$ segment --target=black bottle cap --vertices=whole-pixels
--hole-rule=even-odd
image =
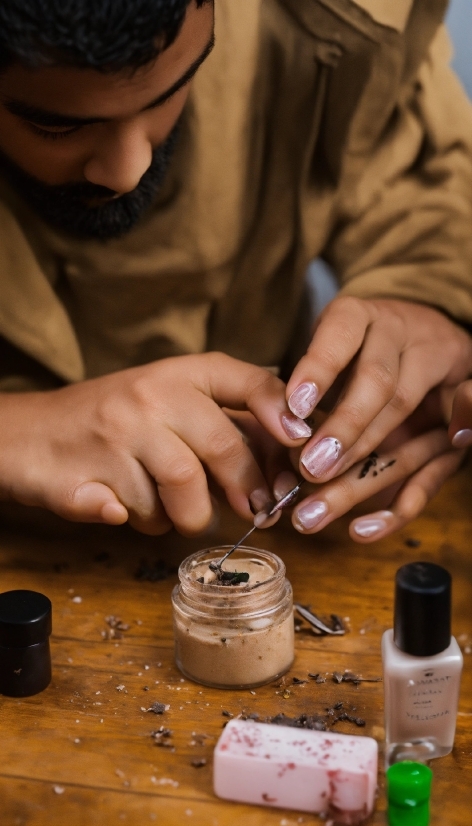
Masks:
[[[43,594],[27,590],[15,590],[0,594],[0,693],[7,696],[22,697],[34,695],[46,688],[51,679],[51,662],[49,640],[52,628],[52,608],[50,600]]]
[[[451,577],[448,571],[439,565],[427,562],[414,562],[401,567],[396,574],[394,621],[394,641],[399,649],[414,656],[432,656],[441,652],[449,647],[451,640]]]
[[[14,590],[0,594],[0,645],[7,647],[24,647],[45,641],[52,632],[52,608],[50,600],[43,594],[28,590]]]

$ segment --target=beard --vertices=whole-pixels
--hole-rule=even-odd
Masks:
[[[118,238],[129,232],[152,205],[163,184],[177,140],[178,123],[164,142],[153,151],[151,164],[142,177],[135,189],[96,207],[87,206],[87,201],[112,197],[117,194],[114,191],[102,186],[86,182],[60,185],[47,185],[25,171],[0,151],[0,171],[11,186],[44,221],[58,229],[81,238],[104,240]]]

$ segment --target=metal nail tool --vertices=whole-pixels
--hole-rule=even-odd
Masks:
[[[324,623],[314,614],[305,607],[299,604],[294,604],[295,610],[313,627],[324,634],[329,635],[344,635],[346,632],[344,628],[336,629],[331,628]]]
[[[276,503],[267,514],[268,518],[272,516],[279,511],[288,506],[296,499],[304,480],[301,480],[298,484]],[[222,559],[217,562],[210,562],[209,567],[214,573],[222,570],[222,565],[235,550],[240,547],[251,534],[256,530],[256,526],[253,526],[224,556]]]

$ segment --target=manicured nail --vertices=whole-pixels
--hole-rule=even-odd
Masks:
[[[301,459],[301,462],[311,475],[316,478],[323,475],[334,466],[341,452],[341,444],[337,439],[330,437],[326,437],[312,447],[308,449]]]
[[[295,474],[290,471],[282,471],[276,477],[273,484],[273,491],[276,501],[279,501],[297,485],[298,480]]]
[[[319,390],[315,384],[306,382],[299,385],[291,395],[288,401],[288,405],[293,414],[300,419],[305,419],[313,411],[319,396]]]
[[[284,414],[281,419],[282,425],[287,435],[292,439],[297,439],[310,437],[312,434],[312,428],[302,419],[292,416]]]
[[[313,501],[305,504],[297,510],[294,516],[294,521],[296,529],[301,532],[312,529],[319,523],[322,521],[329,509],[324,501]]]
[[[356,522],[353,527],[356,534],[364,538],[370,537],[386,529],[388,525],[388,519],[393,516],[392,512],[384,511],[382,515],[376,518],[362,519]]]
[[[472,429],[464,429],[457,431],[452,440],[452,444],[454,447],[461,448],[467,447],[472,445]]]
[[[271,502],[271,499],[268,492],[263,489],[256,489],[250,494],[249,498],[249,502],[251,509],[253,513],[257,513],[263,509],[267,504]]]

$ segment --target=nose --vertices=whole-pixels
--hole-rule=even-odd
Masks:
[[[139,125],[130,123],[117,125],[113,123],[105,133],[92,156],[88,160],[84,168],[84,176],[88,182],[106,187],[120,195],[134,190],[142,177],[149,167],[152,160],[152,146],[145,132]]]

